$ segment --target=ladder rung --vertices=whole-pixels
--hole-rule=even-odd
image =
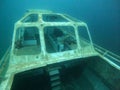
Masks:
[[[60,80],[60,77],[57,75],[53,76],[51,76],[50,79],[50,81]]]
[[[60,81],[55,81],[51,83],[51,87],[59,86],[61,83]]]
[[[50,71],[49,74],[51,76],[57,74],[59,74],[59,70],[52,70],[54,71]]]
[[[55,86],[57,87],[53,87],[52,90],[62,90],[61,87],[62,86]]]

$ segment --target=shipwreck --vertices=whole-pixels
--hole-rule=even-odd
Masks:
[[[120,56],[117,55],[93,43],[88,26],[85,22],[76,19],[68,15],[59,13],[55,13],[51,11],[37,10],[28,10],[26,14],[19,20],[15,23],[14,27],[14,31],[13,35],[12,44],[8,49],[0,61],[0,90],[120,90]]]

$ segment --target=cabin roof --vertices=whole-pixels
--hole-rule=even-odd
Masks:
[[[24,17],[23,17],[18,21],[20,22],[25,23],[29,23],[33,22],[31,23],[44,22],[42,23],[49,22],[62,23],[77,22],[81,23],[83,22],[66,14],[57,13],[51,12],[53,11],[43,10],[27,10],[26,15],[25,13]]]
[[[12,51],[14,56],[20,55],[20,57],[22,57],[21,55],[33,55],[40,54],[37,56],[42,57],[41,55],[45,56],[48,55],[48,58],[46,58],[50,60],[50,64],[53,57],[55,59],[52,61],[56,62],[58,60],[58,56],[60,60],[67,60],[75,58],[82,57],[81,55],[84,54],[85,57],[87,57],[89,53],[91,55],[97,54],[94,51],[94,50],[91,37],[89,31],[87,24],[72,17],[68,15],[59,13],[53,13],[52,11],[40,10],[28,10],[26,14],[15,24],[13,38],[12,47]],[[58,34],[57,36],[58,31],[61,31],[63,34],[59,36]],[[84,37],[88,39],[89,40],[85,41],[81,38]],[[70,55],[71,53],[71,58],[65,55]],[[85,52],[83,53],[78,51],[82,51],[81,50]],[[63,46],[63,49],[60,48]],[[35,48],[33,47],[31,46],[35,46]],[[84,31],[86,32],[81,32]],[[37,52],[38,49],[38,54]],[[68,37],[69,35],[69,39]],[[35,50],[35,54],[34,52]],[[60,32],[59,33],[60,35]],[[84,34],[86,35],[83,35]]]

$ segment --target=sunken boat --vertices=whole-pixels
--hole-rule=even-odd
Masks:
[[[13,35],[12,44],[8,49],[0,61],[0,90],[120,90],[120,56],[117,55],[93,43],[87,23],[84,22],[65,14],[55,13],[51,11],[39,10],[28,10],[24,16],[19,20],[15,23]]]

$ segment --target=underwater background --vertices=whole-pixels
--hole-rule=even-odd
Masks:
[[[2,57],[8,47],[11,45],[13,32],[14,27],[14,23],[18,20],[23,16],[24,16],[25,11],[29,9],[39,9],[50,10],[54,12],[63,13],[65,13],[74,17],[87,23],[92,36],[93,42],[115,53],[119,55],[120,55],[120,0],[1,0],[0,3],[0,58]]]

